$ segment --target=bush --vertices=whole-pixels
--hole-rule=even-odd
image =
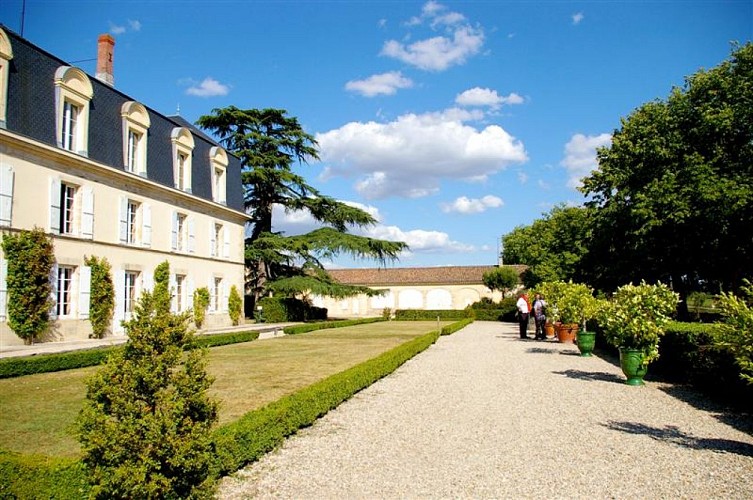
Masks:
[[[291,335],[324,329],[337,328],[385,321],[385,319],[380,317],[381,318],[369,318],[350,320],[346,320],[330,321],[289,326],[284,328],[283,333]]]
[[[737,364],[741,370],[740,376],[749,383],[753,385],[753,285],[749,280],[744,280],[745,284],[741,287],[742,297],[731,293],[722,293],[719,297],[719,304],[724,316],[724,322],[718,325],[718,333],[717,344],[722,348],[730,352],[734,357]]]
[[[228,311],[231,321],[233,325],[238,325],[240,320],[241,309],[243,304],[241,297],[236,286],[232,284],[230,291],[228,301]]]
[[[395,319],[401,321],[418,321],[437,320],[438,317],[440,321],[457,320],[463,319],[469,317],[470,313],[465,310],[429,310],[407,309],[403,310],[399,309],[395,311]]]
[[[82,463],[73,459],[57,458],[42,456],[23,455],[15,453],[0,451],[0,498],[37,499],[47,499],[56,498],[61,499],[84,498],[88,497],[91,486],[88,482],[86,471]]]
[[[212,491],[210,431],[217,418],[217,403],[206,395],[212,381],[206,372],[206,350],[193,348],[193,336],[188,327],[189,313],[175,314],[170,313],[169,267],[166,262],[156,267],[154,291],[142,293],[132,320],[123,323],[130,339],[124,348],[115,352],[104,366],[87,381],[86,401],[76,421],[85,465],[93,483],[92,496],[100,498],[167,498],[208,497]]]
[[[441,328],[440,333],[443,336],[452,334],[460,330],[469,324],[473,323],[474,319],[472,318],[468,318],[461,320],[454,323]]]
[[[207,287],[200,287],[195,290],[193,296],[193,314],[194,322],[197,328],[201,328],[205,318],[207,308],[210,302],[210,293]]]
[[[92,326],[92,336],[95,338],[103,338],[111,325],[115,306],[115,290],[111,273],[111,266],[105,257],[100,259],[94,256],[84,258],[85,264],[91,268],[91,286],[89,319]]]
[[[290,298],[266,297],[259,300],[257,305],[262,307],[261,314],[262,321],[270,323],[293,322],[299,322],[317,320],[325,320],[327,317],[327,309],[315,307],[302,300]]]

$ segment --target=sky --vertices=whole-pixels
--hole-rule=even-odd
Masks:
[[[22,35],[45,50],[94,75],[97,35],[108,32],[115,37],[114,87],[165,115],[179,114],[191,122],[219,107],[287,109],[318,142],[320,160],[294,168],[322,193],[362,208],[377,218],[377,225],[352,231],[375,238],[404,241],[411,247],[387,267],[497,264],[501,236],[521,225],[528,225],[558,204],[578,205],[586,201],[577,188],[581,179],[596,167],[595,148],[609,145],[612,133],[633,110],[652,99],[664,99],[692,73],[713,67],[729,57],[733,42],[747,43],[753,36],[753,0],[709,1],[573,1],[247,0],[123,0],[26,0]],[[316,227],[307,215],[276,210],[273,222],[276,230],[296,235]],[[0,0],[0,22],[19,34],[22,30],[23,0]],[[377,262],[341,256],[325,263],[330,268],[378,266]]]

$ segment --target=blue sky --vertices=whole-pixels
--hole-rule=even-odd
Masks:
[[[747,42],[753,35],[753,1],[743,1],[439,1],[368,0],[352,1],[218,1],[183,0],[125,1],[27,0],[23,35],[37,45],[93,75],[97,35],[109,31],[115,38],[115,87],[162,114],[179,113],[192,122],[215,107],[284,108],[319,140],[321,161],[302,167],[299,172],[323,193],[365,208],[377,217],[380,224],[361,232],[374,237],[406,241],[412,248],[394,266],[472,265],[497,263],[498,238],[520,224],[528,224],[558,203],[580,204],[584,199],[574,187],[595,165],[595,147],[607,144],[619,121],[642,103],[665,96],[698,69],[713,67],[729,56],[732,41]],[[312,228],[307,216],[276,212],[275,227],[292,234]],[[22,0],[1,0],[0,22],[20,33]],[[340,258],[328,264],[333,267],[372,267],[374,263]]]

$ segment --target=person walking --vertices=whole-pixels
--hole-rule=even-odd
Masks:
[[[518,312],[519,328],[520,339],[528,339],[527,332],[529,317],[530,310],[531,308],[526,294],[521,294],[517,302],[516,301],[516,305]]]
[[[539,293],[536,293],[532,308],[535,325],[535,340],[545,340],[546,338],[545,326],[546,322],[545,308],[547,304]]]

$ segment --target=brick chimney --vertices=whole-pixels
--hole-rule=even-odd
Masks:
[[[109,34],[103,34],[98,37],[98,45],[97,64],[95,77],[102,82],[110,86],[114,86],[113,61],[115,39]]]

